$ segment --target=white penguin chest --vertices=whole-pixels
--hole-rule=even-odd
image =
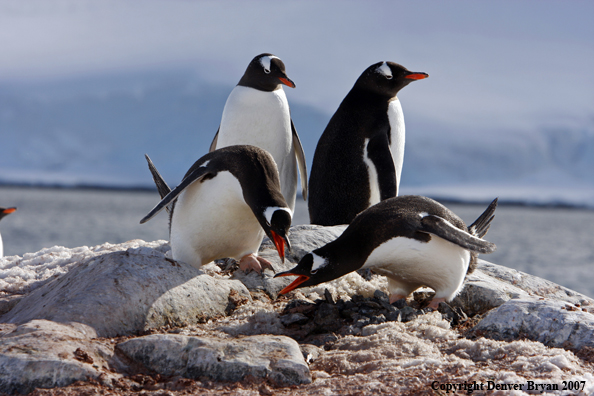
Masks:
[[[405,126],[402,108],[399,100],[396,98],[390,102],[388,108],[388,118],[390,126],[390,137],[391,141],[390,145],[390,149],[396,172],[397,194],[399,191],[399,187],[404,156],[405,142]]]
[[[251,209],[244,201],[241,186],[236,178],[229,172],[220,172],[212,179],[194,183],[185,189],[177,200],[171,223],[171,243],[174,259],[186,262],[197,267],[216,259],[228,257],[239,259],[247,254],[256,252],[264,235],[264,232]]]
[[[292,135],[289,106],[284,90],[280,89],[270,92],[266,92],[247,87],[236,86],[228,98],[223,113],[217,143],[217,148],[240,144],[250,144],[264,149],[270,153],[277,162],[277,166],[281,169],[285,158],[289,157],[292,147]]]
[[[430,287],[437,291],[447,289],[458,290],[462,283],[470,262],[470,252],[464,248],[431,234],[431,241],[423,242],[414,239],[403,237],[395,237],[378,246],[368,257],[363,267],[372,269],[381,274],[405,284]]]

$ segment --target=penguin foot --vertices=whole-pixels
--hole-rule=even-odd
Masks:
[[[433,310],[437,310],[440,302],[445,302],[445,298],[433,298],[427,307]]]
[[[401,299],[405,299],[405,301],[407,297],[408,296],[396,293],[395,294],[391,294],[389,297],[389,301],[391,305],[392,304],[397,301]]]
[[[261,274],[264,268],[268,268],[273,269],[272,264],[267,260],[263,258],[256,256],[253,254],[249,254],[241,258],[239,262],[239,268],[246,272],[253,270]]]

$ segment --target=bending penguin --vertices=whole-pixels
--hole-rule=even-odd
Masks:
[[[284,63],[277,57],[271,54],[265,53],[257,56],[251,61],[239,82],[230,94],[224,108],[219,128],[210,147],[210,151],[227,146],[245,144],[257,146],[269,152],[275,160],[278,167],[282,193],[291,209],[294,210],[297,190],[297,167],[300,171],[302,194],[305,200],[307,196],[307,172],[304,152],[291,117],[288,101],[282,86],[295,87],[293,81],[286,75]]]
[[[279,293],[283,294],[299,287],[310,286],[335,279],[361,268],[368,268],[377,273],[387,277],[391,303],[408,296],[421,286],[431,287],[436,293],[428,307],[436,309],[440,302],[452,300],[461,290],[466,274],[472,272],[476,266],[478,253],[491,253],[497,248],[494,244],[482,239],[489,229],[497,204],[496,198],[469,228],[455,213],[433,200],[419,196],[402,196],[385,200],[359,214],[338,239],[305,255],[294,269],[275,276],[299,276],[296,280]]]
[[[9,214],[10,214],[16,211],[17,209],[16,207],[6,208],[0,207],[0,220]],[[3,242],[0,234],[0,258],[3,257]]]
[[[147,160],[162,200],[140,223],[145,223],[166,207],[170,214],[170,241],[174,260],[184,262],[198,268],[202,265],[221,258],[235,258],[243,271],[251,269],[261,272],[263,267],[273,268],[270,262],[257,256],[258,249],[265,234],[273,241],[283,262],[285,247],[290,249],[287,233],[291,223],[292,213],[280,191],[280,184],[276,165],[270,154],[257,147],[244,145],[226,147],[207,154],[194,163],[178,186],[171,191],[147,155]]]
[[[358,79],[329,122],[321,137],[315,150],[309,182],[309,197],[308,204],[311,223],[328,226],[350,223],[358,213],[383,200],[397,196],[400,180],[404,154],[405,130],[402,108],[397,95],[399,91],[411,82],[429,77],[426,73],[410,71],[398,64],[391,62],[379,62],[366,69]]]

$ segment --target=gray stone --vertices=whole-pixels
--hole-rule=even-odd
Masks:
[[[187,325],[225,314],[231,291],[236,291],[249,299],[249,292],[238,280],[216,279],[188,265],[167,259],[161,251],[146,247],[140,247],[94,257],[71,268],[68,273],[36,289],[17,303],[14,308],[0,318],[5,323],[24,323],[36,319],[44,319],[59,322],[76,322],[91,326],[101,338],[129,334],[166,325]]]
[[[159,374],[169,376],[181,376],[189,378],[198,378],[203,376],[219,381],[239,381],[249,375],[254,377],[267,378],[279,384],[288,385],[306,384],[311,382],[311,375],[297,342],[285,336],[252,336],[239,339],[220,339],[166,334],[168,335],[152,335],[129,340],[118,344],[116,348],[134,361]]]
[[[493,338],[511,340],[525,337],[552,347],[562,347],[574,349],[585,347],[594,347],[594,315],[566,302],[536,297],[523,297],[510,300],[488,313],[474,329],[479,334],[483,334]]]
[[[289,314],[280,316],[281,323],[285,326],[288,326],[292,324],[303,324],[308,322],[309,318],[305,315],[301,313],[293,313]]]
[[[311,364],[314,361],[322,354],[324,350],[321,348],[315,345],[311,344],[301,344],[300,347],[302,353],[305,361],[307,364]]]
[[[90,327],[76,323],[64,324],[43,320],[35,320],[19,326],[13,325],[2,325],[0,348],[0,393],[27,393],[32,391],[37,387],[49,388],[68,385],[73,382],[90,378],[96,379],[103,373],[105,378],[113,376],[107,368],[113,354],[113,348],[107,343],[92,341],[96,336],[95,331]]]
[[[537,296],[573,303],[585,303],[594,305],[594,300],[586,296],[547,280],[502,266],[479,260],[477,268],[473,273],[468,275],[463,289],[452,302],[453,307],[458,306],[468,315],[482,314],[505,303],[513,298]]]
[[[340,313],[338,308],[333,304],[326,303],[322,303],[316,312],[314,318],[314,322],[318,327],[322,331],[327,332],[331,331],[335,331],[342,326],[342,322],[340,319]]]
[[[291,228],[288,236],[292,248],[285,256],[285,262],[281,263],[278,253],[272,242],[267,238],[264,239],[259,251],[259,255],[272,263],[276,272],[283,272],[295,267],[304,255],[334,240],[340,236],[347,226],[343,225],[330,227],[326,227],[314,225],[298,225]],[[265,270],[262,275],[255,272],[245,273],[241,271],[236,271],[233,276],[234,279],[238,279],[250,290],[260,290],[264,291],[274,299],[278,296],[278,293],[292,281],[293,277],[286,277],[274,278],[274,272],[270,270]]]

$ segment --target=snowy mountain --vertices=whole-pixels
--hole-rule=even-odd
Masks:
[[[0,93],[0,184],[16,184],[117,187],[121,188],[152,187],[153,183],[142,155],[148,153],[169,183],[175,185],[194,161],[206,153],[218,126],[226,98],[233,87],[208,83],[192,72],[173,72],[124,74],[49,83],[1,85]],[[564,204],[594,207],[594,120],[570,120],[564,125],[536,125],[532,128],[500,129],[455,126],[444,122],[439,123],[411,108],[404,102],[407,136],[402,186],[404,193],[416,193],[458,200],[485,201],[497,196],[509,201],[544,204]],[[287,90],[294,120],[302,140],[310,168],[316,144],[331,114],[291,100],[291,91]]]

